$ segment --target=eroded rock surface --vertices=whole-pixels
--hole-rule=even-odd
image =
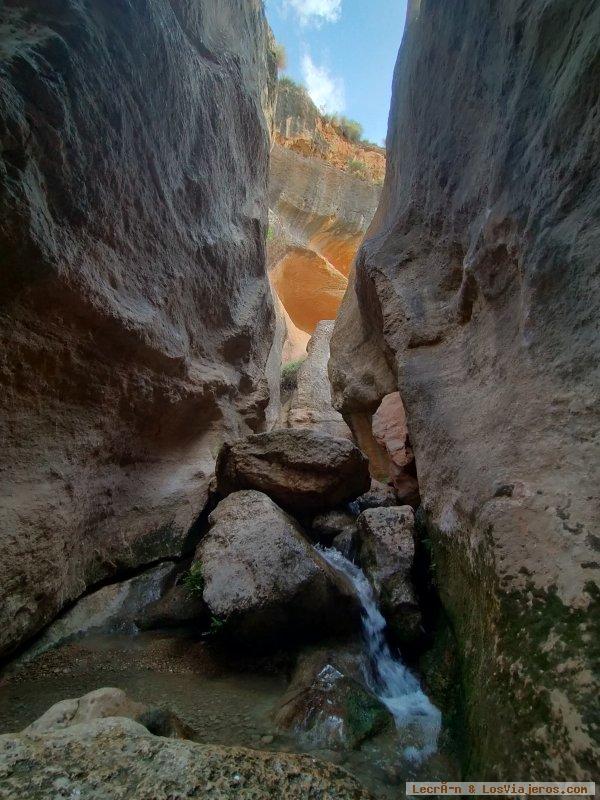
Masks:
[[[340,800],[369,800],[370,796],[345,770],[307,756],[214,746],[153,736],[140,724],[124,718],[108,718],[41,734],[23,733],[0,736],[0,766],[3,792],[8,799],[26,797],[30,800],[45,800],[58,794],[69,797],[81,796],[89,800],[146,800],[150,798],[198,796],[212,800],[303,800],[307,798],[336,798]]]
[[[419,490],[413,451],[410,443],[405,411],[399,392],[394,392],[384,397],[372,420],[372,429],[374,438],[387,452],[390,462],[390,478],[395,486],[399,501],[399,505],[408,504],[414,507],[418,506],[420,501]]]
[[[304,515],[329,510],[363,493],[370,485],[367,460],[358,448],[348,440],[308,430],[277,429],[268,433],[256,434],[223,445],[219,453],[216,469],[218,490],[223,495],[243,489],[255,489],[268,495],[285,509]]]
[[[36,632],[89,585],[125,569],[179,553],[188,528],[205,503],[207,482],[217,447],[225,436],[262,427],[269,395],[264,370],[273,337],[274,316],[265,269],[269,132],[263,111],[273,97],[275,69],[261,3],[256,0],[220,0],[205,9],[188,0],[142,4],[36,3],[16,0],[1,11],[0,238],[2,269],[0,333],[1,477],[0,652],[7,652]]]
[[[307,356],[297,373],[296,388],[289,401],[285,403],[281,411],[281,426],[297,429],[308,429],[338,437],[352,439],[352,433],[341,415],[332,405],[328,371],[330,352],[329,344],[334,324],[333,320],[324,320],[319,322],[309,342],[307,349]]]
[[[471,745],[468,764],[469,776],[501,779],[501,775],[593,778],[600,758],[600,733],[589,710],[597,706],[600,562],[598,548],[599,426],[598,322],[600,307],[597,273],[600,232],[598,39],[600,35],[600,6],[588,1],[504,4],[500,13],[488,3],[459,4],[450,1],[412,3],[395,74],[388,140],[388,168],[381,204],[361,252],[332,342],[332,387],[337,407],[344,412],[374,411],[382,397],[398,388],[405,406],[440,591],[457,633],[467,693],[467,722]]]
[[[316,637],[352,629],[359,617],[355,596],[349,583],[326,563],[306,539],[297,523],[264,494],[256,491],[240,491],[229,495],[210,515],[211,529],[198,547],[196,557],[204,582],[203,597],[211,613],[225,624],[224,633],[253,646],[269,640],[277,640],[280,644],[285,638]]]

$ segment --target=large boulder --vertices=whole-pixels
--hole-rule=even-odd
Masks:
[[[154,734],[174,738],[186,739],[194,736],[194,730],[168,710],[147,706],[132,699],[121,689],[110,687],[105,687],[90,692],[78,698],[66,699],[55,704],[22,732],[26,734],[38,734],[50,731],[55,731],[109,717],[124,717],[138,722]]]
[[[274,312],[265,266],[270,123],[275,84],[275,58],[270,52],[271,35],[260,3],[253,0],[118,2],[45,2],[13,0],[0,6],[0,153],[0,353],[0,655],[8,652],[38,632],[88,588],[182,551],[188,530],[205,503],[216,450],[222,439],[264,427],[269,393],[264,367],[273,342]]]
[[[235,492],[221,502],[209,517],[212,527],[197,549],[196,561],[200,566],[204,584],[203,596],[211,614],[225,624],[223,632],[232,638],[254,645],[258,642],[277,641],[301,637],[313,638],[329,633],[346,632],[358,624],[359,612],[356,599],[349,583],[329,566],[306,539],[297,523],[265,495],[254,490]]]
[[[412,583],[411,574],[414,558],[414,514],[410,506],[366,509],[358,518],[358,556],[360,564],[373,586],[383,614],[397,639],[403,642],[413,642],[421,633],[421,614]]]
[[[212,800],[300,800],[334,797],[338,800],[369,800],[370,796],[346,770],[316,760],[311,756],[263,752],[241,748],[215,746],[154,736],[142,725],[126,718],[108,718],[42,733],[25,732],[0,736],[0,771],[3,797],[42,800],[58,797],[81,798],[88,800],[145,800],[159,798],[203,797]]]
[[[223,445],[218,456],[216,470],[218,491],[224,495],[243,489],[254,489],[266,493],[284,508],[303,515],[331,509],[365,492],[370,486],[368,463],[361,451],[348,440],[334,437],[308,430],[291,430],[281,429],[267,433],[257,434]]]
[[[359,652],[338,649],[323,649],[310,652],[300,658],[288,689],[275,711],[275,723],[281,730],[294,732],[304,744],[326,749],[356,749],[366,740],[393,726],[393,717],[383,704],[362,682],[361,656]]]

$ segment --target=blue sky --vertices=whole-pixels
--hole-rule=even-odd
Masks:
[[[406,0],[266,0],[267,15],[276,39],[284,45],[287,53],[288,66],[284,73],[305,85],[317,105],[328,112],[339,112],[362,123],[365,138],[380,144],[385,140],[393,70],[403,31],[406,12]]]

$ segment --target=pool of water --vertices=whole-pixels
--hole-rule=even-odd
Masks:
[[[69,697],[76,697],[103,686],[114,686],[125,690],[132,698],[145,703],[171,709],[195,730],[196,741],[289,752],[310,752],[316,756],[342,765],[355,775],[376,797],[385,800],[402,796],[406,779],[455,778],[455,771],[451,761],[440,751],[417,765],[406,760],[402,755],[410,744],[410,732],[389,733],[367,742],[357,751],[345,752],[311,749],[293,736],[276,731],[272,717],[274,708],[286,690],[290,660],[284,656],[265,659],[236,661],[217,651],[207,642],[198,642],[174,635],[148,633],[135,636],[113,636],[91,637],[65,645],[11,671],[0,682],[0,733],[19,730],[37,718],[54,703]]]

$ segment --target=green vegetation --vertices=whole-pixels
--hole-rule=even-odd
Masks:
[[[290,362],[282,366],[281,377],[281,393],[291,393],[297,386],[297,378],[299,369],[306,359],[302,358],[295,361]]]
[[[267,241],[272,241],[275,237],[275,233],[274,228],[270,225],[268,226],[267,235]]]
[[[275,56],[276,65],[278,70],[284,70],[287,66],[287,54],[284,45],[276,41],[273,48],[273,52]]]
[[[359,160],[355,159],[349,159],[347,164],[349,172],[353,175],[360,178],[365,179],[369,177],[367,165],[363,162]]]
[[[202,596],[204,588],[204,578],[202,572],[201,563],[197,562],[191,566],[191,567],[184,577],[182,583],[185,588],[190,594]]]
[[[340,133],[348,140],[359,144],[362,140],[362,136],[363,130],[361,124],[357,121],[341,115],[335,114],[323,114],[325,120],[337,128]]]
[[[225,621],[213,615],[211,617],[211,621],[209,631],[209,635],[216,635],[219,631],[224,625]]]
[[[279,88],[287,89],[291,89],[298,90],[306,94],[306,88],[288,76],[284,75],[279,78]]]

